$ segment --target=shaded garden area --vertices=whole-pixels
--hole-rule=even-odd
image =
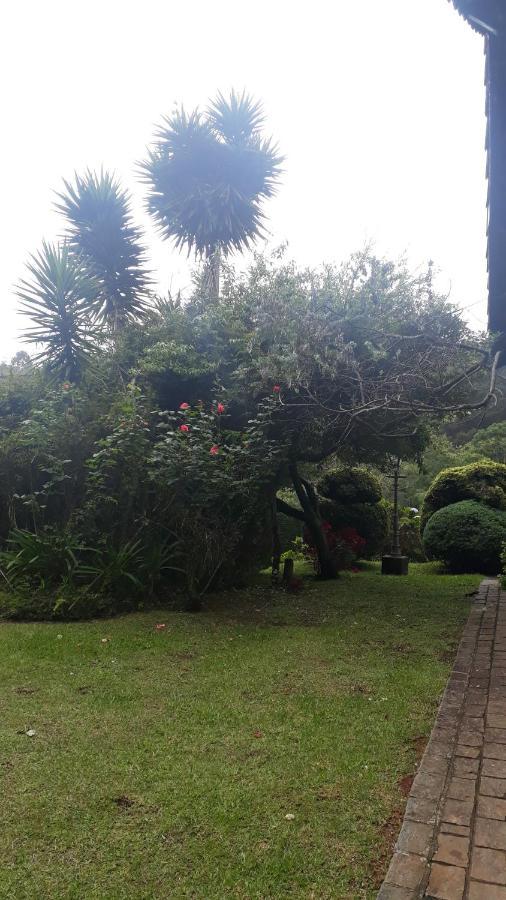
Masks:
[[[217,594],[199,616],[158,610],[85,623],[3,623],[0,633],[0,669],[3,691],[0,736],[2,857],[0,887],[3,896],[111,897],[290,898],[373,898],[385,870],[417,758],[430,731],[438,701],[469,606],[463,597],[479,583],[476,576],[441,576],[431,563],[413,567],[409,580],[380,576],[376,563],[320,585],[303,570],[303,590],[296,596],[272,590],[265,574],[246,590]]]

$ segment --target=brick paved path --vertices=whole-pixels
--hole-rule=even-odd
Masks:
[[[496,580],[485,580],[481,585],[462,638],[454,668],[446,688],[432,734],[409,797],[404,821],[386,879],[378,895],[378,900],[417,900],[422,897],[443,900],[506,900],[506,591],[500,591]]]

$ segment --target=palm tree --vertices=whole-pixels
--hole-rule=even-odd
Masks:
[[[44,243],[40,252],[31,256],[27,268],[31,277],[20,281],[16,292],[21,300],[20,310],[31,318],[33,325],[22,334],[24,341],[43,344],[43,349],[36,355],[35,360],[44,363],[50,371],[72,381],[78,380],[84,367],[97,348],[97,332],[91,323],[90,314],[97,302],[100,286],[90,274],[83,258],[75,255],[67,244],[59,245]]]
[[[112,174],[103,171],[98,175],[88,170],[83,176],[76,175],[74,184],[64,181],[66,193],[60,193],[57,208],[67,219],[66,237],[72,249],[83,256],[100,287],[96,310],[97,317],[116,331],[127,322],[142,318],[148,300],[150,280],[146,267],[146,255],[140,230],[132,222],[129,196]]]
[[[188,252],[207,260],[212,277],[212,294],[216,296],[219,290],[220,257],[234,251],[247,249],[265,230],[262,201],[276,194],[283,158],[270,139],[263,138],[261,133],[264,117],[261,105],[244,92],[240,95],[232,91],[228,100],[220,93],[203,114],[197,109],[187,115],[183,107],[164,120],[156,135],[157,140],[140,170],[149,189],[147,207],[164,237],[173,239],[177,248],[187,247]]]

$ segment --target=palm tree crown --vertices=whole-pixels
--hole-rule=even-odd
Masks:
[[[262,201],[275,195],[281,171],[282,158],[271,140],[262,138],[261,131],[264,119],[261,105],[244,92],[240,95],[232,91],[229,100],[218,94],[205,113],[195,110],[188,115],[183,107],[164,120],[157,133],[157,140],[147,159],[140,167],[149,189],[147,207],[165,238],[173,238],[178,248],[185,246],[199,256],[211,257],[217,250],[226,255],[233,250],[243,250],[264,233],[264,214],[261,207]]]
[[[57,208],[67,219],[67,237],[72,248],[86,259],[90,269],[100,286],[97,310],[97,317],[108,323],[115,330],[128,321],[142,317],[148,296],[150,280],[146,267],[146,256],[140,229],[132,223],[129,196],[112,174],[103,171],[98,175],[88,170],[83,176],[76,175],[74,184],[64,181],[66,193],[60,193]]]

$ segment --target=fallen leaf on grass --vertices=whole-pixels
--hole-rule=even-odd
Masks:
[[[155,629],[158,630],[162,630],[166,628],[166,627],[165,623],[158,623],[155,625]]]
[[[291,813],[289,813],[285,815],[285,819],[291,821],[295,819],[295,815]]]
[[[263,737],[263,732],[257,729],[253,732],[253,736],[257,738],[259,738]]]

